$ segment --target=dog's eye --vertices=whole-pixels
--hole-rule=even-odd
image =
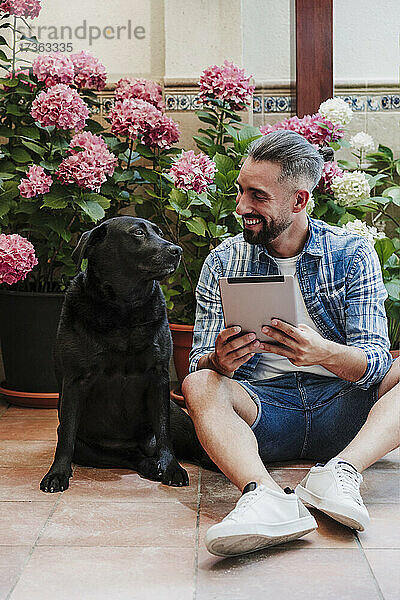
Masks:
[[[140,229],[137,229],[133,231],[134,235],[138,236],[141,237],[139,236],[144,236],[145,234],[144,230]]]

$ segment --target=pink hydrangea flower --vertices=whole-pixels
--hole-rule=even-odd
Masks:
[[[90,189],[97,192],[100,191],[101,186],[107,179],[106,175],[111,176],[114,172],[115,167],[117,163],[117,158],[109,151],[106,143],[101,137],[88,132],[83,132],[72,137],[68,151],[69,156],[62,161],[57,171],[58,179],[64,184],[76,183],[79,187]],[[78,149],[83,147],[83,151]]]
[[[338,165],[336,161],[329,161],[324,164],[322,174],[319,184],[317,189],[323,192],[333,193],[333,189],[331,188],[331,184],[334,177],[342,177],[344,172]]]
[[[105,67],[98,59],[88,52],[84,50],[70,55],[70,58],[74,66],[75,74],[74,81],[78,88],[95,89],[99,91],[103,90],[106,84],[107,76]]]
[[[36,97],[32,104],[31,113],[32,117],[43,126],[55,126],[60,129],[75,129],[79,130],[84,128],[86,120],[89,115],[88,107],[79,95],[77,91],[64,84],[57,84],[42,92]]]
[[[14,15],[18,17],[29,17],[33,18],[38,16],[41,10],[40,0],[4,0],[0,5],[0,10],[7,14]]]
[[[177,123],[172,119],[164,114],[162,114],[157,123],[145,129],[142,140],[144,144],[150,147],[164,149],[168,149],[175,143],[179,141],[180,133]]]
[[[344,136],[344,129],[340,125],[332,123],[318,113],[311,115],[306,115],[302,118],[295,116],[273,125],[266,125],[259,128],[263,135],[282,129],[295,131],[307,139],[310,143],[320,145],[325,145],[329,142],[336,141]],[[321,124],[329,128],[321,127]]]
[[[6,283],[11,285],[25,278],[28,273],[32,270],[34,266],[39,263],[35,255],[35,250],[31,242],[18,234],[0,234],[0,283]]]
[[[161,111],[165,111],[165,104],[163,99],[161,86],[155,82],[141,78],[122,78],[117,83],[115,91],[115,100],[120,101],[131,98],[138,98],[147,101]]]
[[[51,176],[47,175],[42,167],[38,165],[32,165],[26,174],[27,178],[22,179],[18,187],[20,191],[21,196],[25,198],[33,198],[40,194],[48,193],[53,182]]]
[[[241,69],[232,62],[225,60],[223,66],[212,65],[204,70],[201,75],[199,83],[200,87],[199,99],[203,102],[207,104],[207,97],[224,101],[234,110],[239,110],[243,109],[250,104],[254,86],[250,85],[250,76],[246,78],[244,69]]]
[[[34,75],[36,76],[39,81],[45,82],[46,86],[49,87],[59,83],[69,84],[74,82],[74,65],[68,56],[60,52],[58,52],[45,55],[39,55],[34,61],[32,66]]]
[[[16,70],[13,78],[12,72],[8,72],[5,76],[5,78],[12,79],[16,79],[18,75],[22,74],[26,75],[30,78],[30,74],[29,69],[19,69],[17,70]],[[23,79],[20,79],[21,82],[29,87],[32,92],[36,87],[36,85],[28,82]],[[3,84],[5,89],[13,89],[11,88],[5,84]]]
[[[153,105],[146,101],[139,99],[128,98],[121,101],[117,101],[110,113],[112,125],[111,131],[117,135],[126,136],[133,140],[141,138],[144,144],[153,147],[168,148],[179,139],[179,132],[177,124],[171,119],[159,111]]]
[[[216,170],[216,165],[209,157],[202,153],[195,155],[194,151],[183,151],[179,158],[175,161],[170,170],[169,173],[173,179],[174,184],[176,188],[186,191],[192,190],[197,193],[201,193],[206,190],[207,186],[212,183]]]

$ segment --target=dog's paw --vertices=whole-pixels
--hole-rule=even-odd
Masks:
[[[162,478],[161,480],[163,484],[178,487],[189,486],[189,477],[187,471],[179,465],[179,463],[174,459],[163,471]]]
[[[42,491],[51,493],[60,492],[67,490],[69,486],[69,479],[72,474],[71,471],[65,472],[60,472],[50,471],[42,480],[40,484],[40,488]]]

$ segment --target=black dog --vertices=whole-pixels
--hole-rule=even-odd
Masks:
[[[187,414],[169,400],[169,364],[172,348],[172,341],[167,319],[165,301],[158,282],[175,271],[180,261],[181,248],[163,239],[159,228],[148,221],[128,216],[111,218],[82,235],[72,256],[79,266],[84,257],[88,262],[86,272],[80,272],[72,281],[66,295],[60,319],[55,349],[55,365],[60,394],[58,440],[53,464],[39,486],[44,492],[56,492],[68,489],[72,462],[85,466],[132,469],[144,476],[174,486],[188,485],[188,476],[175,457],[196,459],[212,465],[197,439],[192,421]]]

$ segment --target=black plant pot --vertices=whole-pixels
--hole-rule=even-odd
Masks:
[[[6,395],[10,403],[27,406],[48,407],[57,405],[57,385],[54,372],[53,349],[64,296],[62,293],[47,293],[23,292],[8,290],[0,290],[0,336],[5,374],[5,380],[2,384],[1,392]]]

